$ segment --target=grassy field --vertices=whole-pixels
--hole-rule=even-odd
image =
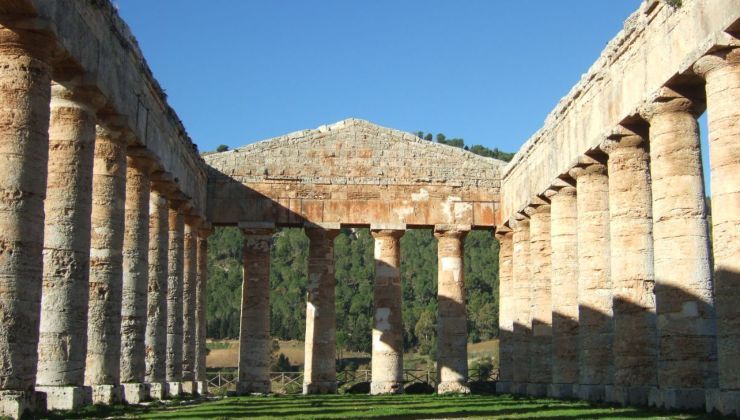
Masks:
[[[189,405],[178,405],[143,407],[115,407],[111,408],[91,407],[79,412],[47,417],[52,419],[93,418],[98,417],[121,418],[168,419],[230,418],[283,418],[319,419],[342,418],[406,418],[410,419],[443,418],[533,418],[588,419],[646,418],[667,419],[697,419],[714,418],[700,413],[692,414],[668,413],[643,409],[614,407],[602,405],[591,405],[583,402],[522,398],[507,396],[485,396],[477,395],[455,396],[414,395],[380,396],[335,395],[331,396],[295,396],[235,397]]]

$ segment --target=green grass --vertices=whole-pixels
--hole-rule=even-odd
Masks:
[[[409,418],[413,419],[462,417],[475,418],[540,418],[573,419],[640,418],[695,419],[714,418],[701,413],[671,413],[645,409],[615,407],[606,405],[594,405],[583,402],[528,398],[524,397],[468,395],[464,396],[410,395],[384,396],[347,395],[326,396],[293,396],[235,397],[190,405],[146,407],[88,407],[78,412],[52,415],[47,418],[91,418],[96,417],[162,419],[238,418],[281,418],[319,419],[342,418]]]
[[[226,349],[230,348],[231,344],[230,342],[226,341],[210,341],[206,343],[206,347],[210,350],[222,349]]]

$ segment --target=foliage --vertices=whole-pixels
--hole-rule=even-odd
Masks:
[[[445,135],[439,132],[436,136],[436,142],[438,143],[447,145],[464,149],[481,156],[493,158],[508,162],[513,158],[514,154],[501,151],[497,148],[491,149],[481,145],[467,146],[462,138],[457,138],[447,139]],[[432,141],[434,137],[431,132],[426,134],[422,131],[415,132],[417,137],[427,140]]]
[[[229,146],[222,144],[217,147],[216,152],[224,152],[229,150]]]

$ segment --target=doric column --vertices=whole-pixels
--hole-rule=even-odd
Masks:
[[[166,197],[171,189],[169,183],[159,182],[153,182],[153,190],[150,197],[149,264],[147,325],[145,338],[146,370],[145,379],[149,387],[149,394],[152,399],[159,400],[167,397],[166,371],[167,319],[168,263],[169,231],[168,217],[169,203]]]
[[[208,237],[212,232],[212,228],[209,222],[202,224],[198,231],[197,248],[197,280],[196,303],[196,352],[195,379],[197,382],[197,393],[202,396],[207,395],[208,391],[208,385],[206,374],[206,363],[207,349],[206,342],[207,314],[207,292],[208,270]]]
[[[183,301],[184,243],[184,220],[183,211],[187,209],[187,203],[172,199],[168,213],[169,241],[168,268],[167,309],[167,346],[166,369],[167,393],[171,396],[177,396],[181,394],[182,390],[183,331],[182,317]]]
[[[337,393],[336,368],[336,342],[334,249],[333,241],[339,232],[338,225],[334,230],[321,227],[306,228],[305,231],[310,240],[308,262],[307,306],[306,313],[305,353],[303,394]]]
[[[558,180],[558,185],[547,191],[546,195],[551,201],[551,245],[552,279],[551,285],[552,313],[552,383],[549,390],[549,396],[559,398],[571,398],[574,393],[574,385],[578,383],[577,341],[578,333],[578,286],[577,213],[576,188]]]
[[[140,149],[133,151],[129,149],[127,161],[125,218],[123,257],[123,279],[121,321],[121,348],[120,369],[124,400],[130,403],[137,403],[148,397],[147,389],[144,383],[145,377],[145,338],[147,303],[149,236],[149,204],[151,183],[150,176],[155,167],[153,162],[140,154]]]
[[[651,391],[649,405],[677,409],[692,409],[703,408],[705,404],[705,390],[717,387],[716,354],[716,325],[710,263],[708,231],[698,123],[696,119],[703,109],[703,104],[694,102],[667,88],[663,88],[660,96],[646,108],[644,115],[650,123],[650,168],[652,180],[652,198],[655,284],[658,342],[658,386]]]
[[[90,226],[91,220],[93,159],[96,130],[96,111],[105,101],[94,88],[69,82],[56,83],[52,84],[51,112],[49,132],[49,153],[47,195],[45,202],[44,261],[40,326],[39,333],[37,390],[47,394],[47,408],[70,410],[83,405],[85,393],[83,388],[87,343],[87,320],[89,291]]]
[[[613,341],[614,373],[614,387],[606,398],[613,402],[632,405],[647,405],[649,388],[656,385],[657,351],[654,286],[651,193],[648,153],[642,136],[633,131],[623,129],[604,144],[604,149],[608,154],[611,254],[611,271],[613,290],[614,334]]]
[[[195,370],[196,322],[197,265],[197,241],[200,218],[188,215],[185,220],[184,245],[184,264],[183,287],[183,316],[182,320],[183,330],[183,355],[182,370],[183,392],[191,395],[197,392],[195,381]]]
[[[513,232],[504,225],[496,229],[496,237],[499,242],[499,378],[496,385],[496,393],[510,393],[513,376],[513,324],[516,314],[514,310],[513,293],[512,262],[513,246],[512,242]]]
[[[582,164],[569,172],[577,180],[577,231],[578,275],[578,363],[579,375],[578,398],[590,401],[604,401],[606,387],[613,384],[612,344],[613,326],[612,297],[612,286],[610,273],[609,184],[606,165],[587,157],[582,157]]]
[[[0,330],[0,415],[18,417],[27,409],[34,410],[33,388],[36,382],[39,317],[42,282],[42,253],[44,237],[44,200],[46,188],[49,135],[50,95],[50,69],[48,61],[53,40],[39,33],[0,26],[0,101],[0,148],[0,258],[0,306],[3,312]]]
[[[511,392],[515,394],[526,394],[529,377],[529,347],[531,334],[530,289],[531,278],[530,267],[530,223],[529,218],[521,214],[517,214],[514,220],[512,242],[513,246],[512,265],[512,273],[513,293],[512,309],[514,313],[513,324],[513,382]]]
[[[740,317],[740,306],[738,302],[740,291],[740,205],[740,129],[740,47],[715,52],[700,59],[694,66],[694,70],[703,76],[706,82],[709,148],[711,170],[712,218],[712,231],[714,266],[714,284],[716,308],[719,384],[719,392],[712,392],[707,400],[707,410],[715,408],[723,413],[740,415]]]
[[[90,258],[88,325],[87,331],[88,347],[85,371],[85,384],[92,386],[92,403],[109,405],[121,402],[122,394],[120,382],[121,332],[121,314],[123,267],[123,250],[126,184],[126,154],[128,137],[120,126],[113,126],[105,122],[99,122],[96,131],[93,172]]]
[[[528,395],[543,397],[547,395],[548,387],[552,380],[552,315],[551,292],[551,247],[550,206],[545,203],[527,208],[527,212],[530,216],[530,245],[531,289],[530,293],[531,303],[532,335],[530,349],[530,377],[527,391]]]
[[[252,393],[268,393],[272,390],[269,375],[271,346],[270,325],[269,286],[271,248],[275,229],[273,224],[266,223],[239,223],[245,237],[243,258],[244,264],[244,274],[243,278],[241,312],[239,357],[237,393],[241,395]]]
[[[436,225],[434,234],[438,242],[438,274],[437,367],[439,379],[437,390],[438,394],[455,393],[471,393],[468,384],[467,347],[467,318],[465,296],[464,271],[464,240],[470,229],[470,225]]]
[[[370,394],[390,394],[403,392],[403,357],[402,296],[400,272],[400,239],[406,231],[399,229],[373,229],[371,233],[374,239],[375,277],[374,290],[374,314],[372,338],[371,383]]]

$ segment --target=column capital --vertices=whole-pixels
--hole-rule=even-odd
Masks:
[[[149,155],[145,148],[141,147],[136,147],[134,148],[128,148],[126,158],[128,167],[133,168],[147,175],[151,175],[157,169],[158,165],[155,159]]]
[[[118,116],[104,115],[106,116],[98,116],[96,128],[96,137],[101,138],[105,138],[114,143],[124,146],[128,145],[129,143],[134,137],[133,133],[127,128],[128,126],[123,122],[123,118]]]
[[[662,87],[653,95],[652,99],[640,107],[638,111],[641,117],[649,122],[656,116],[668,113],[689,113],[696,119],[702,114],[706,107],[705,101],[689,98],[669,87]]]
[[[276,227],[274,223],[270,222],[239,222],[238,225],[239,229],[242,230],[243,234],[249,236],[270,236],[276,231]]]
[[[201,239],[207,239],[213,232],[213,228],[212,223],[208,221],[204,221],[200,226],[198,230],[198,238]]]
[[[185,214],[184,217],[185,224],[190,226],[196,230],[198,230],[198,229],[203,221],[203,220],[200,216],[193,214]]]
[[[599,149],[608,155],[612,154],[615,150],[629,148],[642,147],[645,143],[645,137],[635,129],[620,125],[615,128],[612,131],[604,141],[600,144]]]
[[[569,170],[569,175],[575,179],[578,180],[579,177],[593,174],[606,175],[608,174],[607,165],[596,161],[594,163],[582,165],[579,165]]]
[[[376,230],[371,230],[371,234],[375,239],[380,238],[388,237],[392,237],[396,239],[399,239],[405,234],[405,230],[380,229]]]
[[[58,50],[58,44],[52,34],[51,28],[44,28],[47,30],[39,31],[37,27],[38,23],[49,24],[49,22],[39,19],[24,19],[20,20],[14,20],[12,28],[8,27],[6,21],[0,31],[0,51],[14,55],[27,54],[36,59],[49,65],[53,57]]]
[[[551,208],[549,204],[542,204],[538,205],[531,205],[524,209],[524,211],[527,215],[531,217],[536,214],[541,214],[550,213],[550,208]]]
[[[463,239],[468,233],[471,229],[471,225],[439,224],[441,225],[435,225],[434,230],[434,236],[438,238],[443,237],[450,237]]]
[[[549,199],[552,200],[552,197],[556,196],[574,196],[578,193],[576,187],[569,185],[561,187],[551,187],[547,190],[546,190],[544,195]]]
[[[99,89],[90,82],[79,77],[74,77],[67,80],[60,81],[57,77],[52,81],[51,88],[51,101],[50,105],[52,109],[56,107],[70,107],[81,108],[90,113],[94,114],[105,105],[106,99],[99,90]]]
[[[714,71],[729,65],[736,65],[740,64],[740,47],[736,46],[730,46],[730,47],[704,55],[695,62],[692,67],[692,71],[699,76],[705,78]]]

